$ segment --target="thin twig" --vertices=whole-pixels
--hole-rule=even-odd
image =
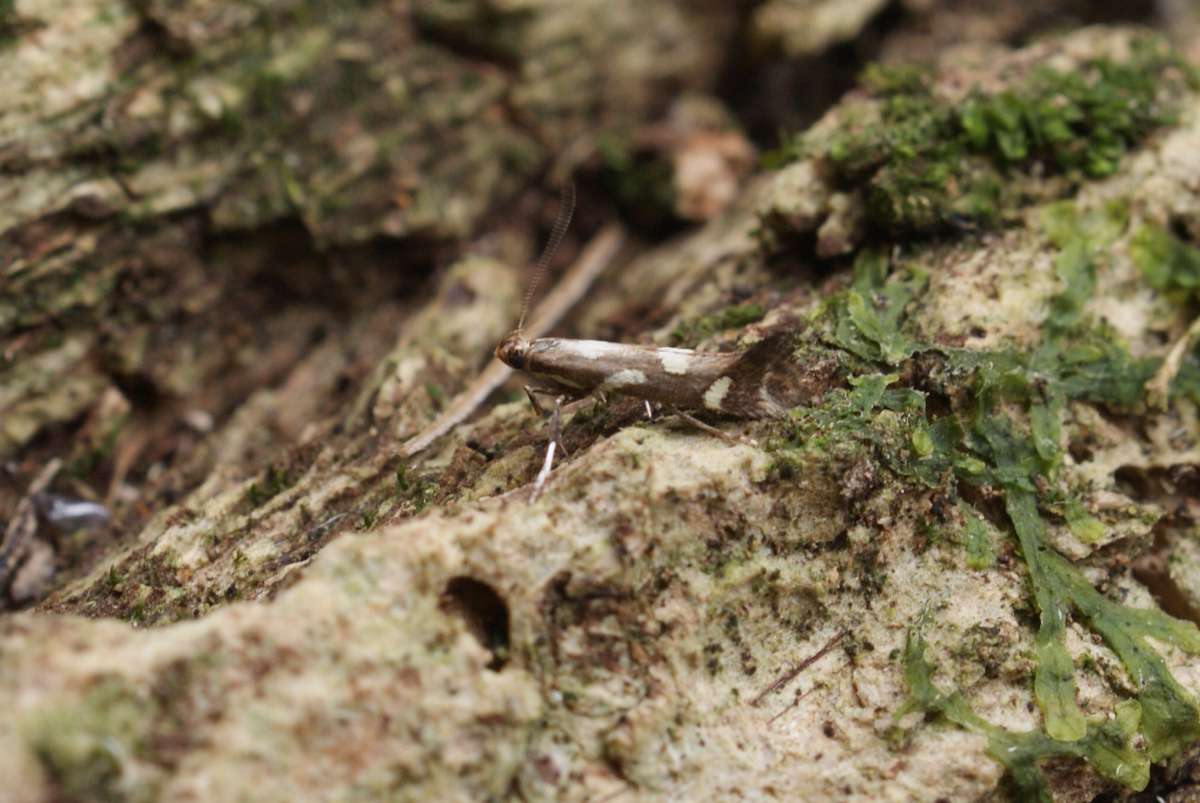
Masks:
[[[815,690],[816,686],[812,686],[806,691],[797,695],[791,703],[768,720],[766,724],[771,725],[785,714],[797,707],[802,700]]]
[[[804,670],[826,654],[845,636],[845,630],[839,630],[829,641],[814,654],[804,659],[780,676],[749,703],[756,708],[769,694],[778,690],[790,682]]]
[[[1169,404],[1170,385],[1180,371],[1184,358],[1200,338],[1200,318],[1196,318],[1186,331],[1172,346],[1163,362],[1152,378],[1146,385],[1146,393],[1149,406],[1154,409],[1165,410]]]
[[[720,439],[730,444],[742,444],[757,447],[757,442],[747,436],[731,434],[717,428],[702,421],[684,410],[675,409],[671,411],[688,424],[704,432]]]
[[[550,330],[588,290],[595,279],[613,260],[625,242],[625,232],[619,224],[610,224],[600,231],[587,245],[577,260],[562,279],[537,307],[525,331],[530,339],[540,337]],[[467,418],[499,387],[512,375],[512,369],[494,358],[489,365],[465,391],[457,395],[439,417],[428,427],[405,442],[401,449],[402,456],[406,458],[416,455]]]

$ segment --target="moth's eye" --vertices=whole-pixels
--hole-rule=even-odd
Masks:
[[[496,356],[503,362],[511,367],[520,370],[524,368],[525,364],[525,350],[522,343],[518,340],[512,339],[506,339],[497,347]]]

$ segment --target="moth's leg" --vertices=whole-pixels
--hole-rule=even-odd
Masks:
[[[541,493],[548,479],[552,466],[557,443],[553,438],[548,442],[543,464],[536,477],[532,487],[529,500],[531,503],[537,500]]]
[[[558,450],[565,459],[570,456],[562,440],[562,425],[563,405],[567,397],[560,395],[555,397],[554,404],[554,408],[551,414],[550,423],[550,440],[557,444]]]
[[[653,412],[651,404],[649,400],[644,400],[645,409],[646,413],[646,417],[649,421],[653,418]]]
[[[550,436],[548,440],[547,448],[542,467],[536,477],[531,491],[530,502],[536,501],[545,486],[552,468],[556,449],[562,449],[565,457],[567,451],[562,447],[561,434],[561,418],[562,404],[564,400],[564,396],[556,396],[554,406],[550,421]]]
[[[564,413],[569,414],[578,409],[587,400],[587,395],[576,397],[571,397],[553,389],[527,385],[523,388],[531,405],[538,414],[544,418],[551,415],[557,415],[561,424],[561,419]],[[549,409],[536,399],[539,395],[544,396],[552,396],[556,400],[554,409]],[[559,448],[566,454],[560,439]],[[568,403],[569,398],[573,399]]]
[[[590,401],[593,405],[593,412],[596,401],[590,396],[582,396],[564,404],[562,407],[562,412],[564,415],[573,414],[583,409],[583,406]]]
[[[687,412],[676,408],[671,411],[683,420],[694,427],[704,432],[715,436],[729,443],[739,443],[752,446],[758,446],[757,442],[750,438],[739,435],[732,435],[723,431],[704,422]]]
[[[543,417],[552,416],[551,429],[553,438],[557,443],[557,448],[564,458],[570,456],[561,438],[563,413],[573,412],[586,400],[586,396],[575,399],[566,405],[567,396],[560,394],[555,395],[554,408],[548,411],[537,399],[538,394],[546,396],[556,394],[553,390],[526,385],[524,389],[534,409]]]
[[[523,388],[530,403],[537,414],[544,417],[548,412],[537,399],[536,393],[546,394],[547,392],[541,389],[526,384]]]

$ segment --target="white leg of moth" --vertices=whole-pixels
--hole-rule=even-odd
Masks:
[[[566,397],[561,395],[556,396],[554,410],[547,410],[537,399],[537,394],[548,395],[554,392],[526,385],[524,390],[531,405],[540,416],[552,415],[554,419],[553,428],[557,442],[557,447],[564,457],[569,457],[569,453],[566,449],[561,439],[561,423],[563,414],[567,412],[573,412],[583,400],[583,398],[564,406]]]
[[[751,446],[758,446],[757,442],[750,438],[739,435],[733,435],[725,432],[704,422],[687,412],[679,409],[673,409],[672,412],[694,427],[704,432],[715,436],[729,443],[739,443]]]
[[[648,400],[644,400],[645,410],[647,419],[650,420],[653,418],[653,412],[651,404]]]
[[[537,500],[547,481],[552,468],[555,451],[557,444],[555,440],[551,439],[547,446],[543,464],[536,477],[530,495],[530,501],[531,503]]]
[[[559,396],[555,398],[555,405],[550,421],[550,434],[543,464],[536,477],[531,491],[530,502],[536,501],[547,483],[553,464],[556,448],[561,448],[565,456],[566,451],[561,442],[561,413],[564,397]]]

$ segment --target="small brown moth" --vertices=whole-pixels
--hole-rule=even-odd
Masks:
[[[523,339],[519,330],[508,336],[497,348],[495,356],[508,365],[531,376],[541,385],[530,390],[576,399],[595,393],[625,395],[682,411],[709,412],[744,419],[782,416],[786,408],[773,396],[764,380],[764,361],[778,345],[773,337],[745,351],[724,353],[585,340],[554,338]]]
[[[530,376],[536,383],[525,388],[535,408],[541,411],[534,394],[555,395],[555,407],[551,423],[552,435],[541,471],[534,485],[535,498],[546,481],[559,440],[559,415],[564,400],[609,394],[622,395],[646,401],[648,414],[651,402],[665,406],[702,429],[724,437],[729,437],[692,417],[689,412],[707,412],[745,419],[781,416],[787,408],[771,393],[770,369],[782,351],[778,336],[771,337],[744,351],[723,353],[588,340],[542,337],[529,340],[523,334],[524,311],[519,326],[496,347],[495,356],[507,365]],[[539,262],[526,304],[569,223],[575,192],[570,188],[549,242]]]

